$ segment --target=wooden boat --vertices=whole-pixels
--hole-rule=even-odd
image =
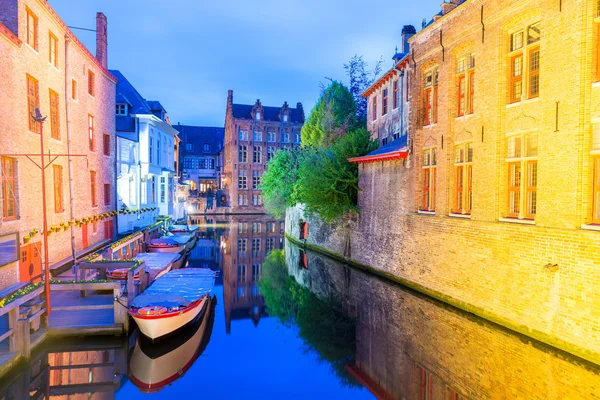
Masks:
[[[195,322],[182,330],[178,335],[160,343],[154,343],[141,335],[138,338],[129,358],[128,373],[129,378],[143,393],[156,392],[183,376],[199,357],[207,346],[211,336],[214,322],[214,310],[216,303],[216,297],[213,297],[211,303],[205,308],[205,312],[197,318]]]
[[[147,247],[147,251],[151,253],[182,253],[186,250],[186,245],[174,240],[171,238],[160,238],[156,239],[151,239]]]
[[[181,269],[167,273],[157,280],[140,295],[135,298],[131,303],[128,311],[138,326],[142,334],[153,340],[159,339],[175,332],[193,321],[202,311],[209,301],[209,294],[214,286],[215,272],[208,269]]]
[[[168,272],[178,264],[177,268],[179,268],[182,261],[182,257],[180,254],[170,253],[139,253],[134,259],[142,261],[146,264],[144,270],[149,273],[149,280],[152,282]],[[128,268],[122,268],[116,269],[107,272],[108,279],[119,280],[126,280],[127,278]],[[139,275],[134,275],[134,280],[139,280]]]
[[[163,236],[163,238],[168,238],[186,246],[185,251],[188,252],[192,250],[192,249],[196,244],[197,239],[195,235],[193,234],[177,234],[179,235]]]
[[[178,225],[174,224],[169,227],[169,231],[174,234],[179,235],[192,234],[197,238],[199,235],[199,228],[198,226],[188,225]]]

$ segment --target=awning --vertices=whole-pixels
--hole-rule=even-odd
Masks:
[[[349,162],[362,163],[385,161],[397,159],[406,159],[408,156],[407,135],[404,135],[393,141],[362,157],[355,157],[347,159]]]

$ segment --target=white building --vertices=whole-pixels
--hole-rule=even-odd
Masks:
[[[164,108],[158,101],[146,101],[119,71],[113,69],[112,73],[118,78],[116,101],[117,165],[117,207],[120,211],[118,222],[118,233],[125,233],[152,224],[158,215],[168,215],[174,217],[175,158],[174,149],[178,132],[171,126]]]

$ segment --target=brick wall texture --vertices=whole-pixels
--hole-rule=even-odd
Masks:
[[[465,2],[411,38],[410,101],[410,124],[411,152],[407,160],[360,164],[359,215],[335,227],[326,226],[296,210],[289,213],[287,229],[298,238],[298,218],[304,217],[310,224],[308,242],[317,244],[370,266],[406,279],[503,318],[524,331],[533,330],[599,356],[600,349],[600,298],[597,288],[600,283],[600,234],[593,223],[593,127],[600,117],[600,87],[597,83],[596,66],[599,28],[596,1],[577,1],[559,4],[553,1],[472,0]],[[509,219],[508,164],[510,137],[537,136],[537,155],[519,161],[537,160],[536,208],[534,217],[526,217],[524,199],[519,215]],[[541,35],[538,42],[540,50],[539,96],[529,99],[528,60],[523,81],[523,98],[509,105],[510,45],[511,34],[523,30],[526,47],[528,28],[539,22]],[[472,211],[456,216],[455,144],[471,143],[472,149]],[[457,118],[457,62],[468,53],[475,56],[474,113]],[[435,211],[427,214],[419,212],[423,205],[423,151],[436,148]],[[424,90],[426,73],[436,67],[438,72],[438,122],[424,127]],[[520,198],[525,199],[527,190],[522,185]],[[520,181],[528,181],[524,169]],[[482,32],[481,9],[486,30]]]
[[[0,154],[40,154],[39,133],[30,131],[28,125],[27,74],[38,81],[39,107],[43,115],[49,115],[43,127],[45,153],[67,154],[67,124],[71,127],[71,154],[83,154],[87,157],[73,157],[72,165],[73,181],[73,215],[76,220],[114,210],[115,154],[115,78],[105,70],[74,36],[44,0],[2,1],[0,3],[0,13],[18,19],[18,32],[13,32],[21,41],[21,45],[0,32],[0,101],[5,111],[0,119]],[[13,220],[0,220],[0,235],[18,232],[23,245],[23,237],[33,229],[42,230],[41,171],[26,157],[16,157],[16,190],[17,218]],[[71,217],[69,194],[69,165],[67,157],[59,157],[52,164],[63,166],[63,187],[64,211],[56,212],[54,204],[54,179],[52,166],[46,169],[46,184],[48,227],[69,221]],[[50,235],[49,240],[50,266],[71,256],[71,229]],[[20,280],[18,262],[0,266],[0,289]],[[51,138],[50,107],[50,89],[58,94],[59,139]],[[105,239],[104,224],[105,220],[88,224],[88,247]],[[37,17],[37,50],[27,43],[27,9]],[[56,67],[49,62],[50,32],[57,38]],[[88,137],[88,115],[94,116],[94,151],[90,151]],[[82,227],[73,227],[76,252],[83,250]],[[96,171],[96,192],[97,206],[92,207],[91,194],[90,171]],[[88,94],[88,74],[90,70],[95,74],[95,94]],[[110,139],[110,155],[103,155],[103,137],[106,133]],[[71,99],[71,80],[77,80],[77,99]],[[105,205],[104,184],[111,184],[111,197]],[[66,121],[66,93],[70,109],[70,121]],[[41,232],[30,241],[41,243]],[[65,36],[71,37],[67,45]],[[40,157],[31,157],[38,162]],[[65,52],[68,45],[68,58]]]

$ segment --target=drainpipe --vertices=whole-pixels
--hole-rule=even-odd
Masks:
[[[69,84],[69,58],[68,56],[69,52],[70,38],[68,34],[65,34],[65,113],[66,119],[67,141],[68,166],[69,184],[70,221],[75,219],[74,202],[74,189],[72,157],[71,158],[72,150],[71,125],[70,118],[70,107]],[[73,260],[73,271],[75,271],[76,252],[75,235],[75,228],[72,224],[70,227],[71,241],[71,253]]]
[[[404,133],[403,132],[404,112],[403,113],[404,93],[404,74],[405,76],[404,70],[399,70],[396,65],[395,67],[394,65],[394,69],[399,72],[401,84],[400,95],[400,116],[401,130],[400,134]]]

